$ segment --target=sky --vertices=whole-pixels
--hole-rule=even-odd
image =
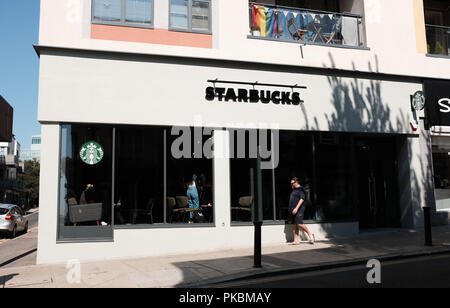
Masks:
[[[38,43],[39,35],[39,16],[40,0],[0,0],[0,94],[14,108],[13,131],[22,149],[29,149],[31,145],[31,136],[37,134],[41,134],[41,127],[37,120],[38,98],[38,88],[39,58],[33,48],[33,45]]]

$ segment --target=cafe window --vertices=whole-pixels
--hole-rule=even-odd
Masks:
[[[108,126],[72,125],[63,125],[61,129],[60,185],[60,190],[58,236],[59,240],[91,239],[95,240],[112,239],[112,196],[113,182],[112,173],[113,151],[113,128]]]
[[[186,127],[181,128],[140,126],[62,125],[61,130],[60,195],[59,207],[58,240],[112,240],[112,228],[156,227],[163,225],[209,224],[214,222],[213,195],[212,130]]]
[[[211,4],[210,0],[170,0],[169,25],[170,30],[174,30],[190,32],[207,33],[211,33]]]
[[[436,209],[441,210],[450,211],[450,143],[447,137],[438,137],[434,136],[432,139],[432,151],[433,161],[434,179],[435,187]]]
[[[231,203],[231,216],[232,222],[249,222],[253,220],[254,208],[258,204],[257,183],[257,174],[259,169],[261,173],[262,197],[261,201],[262,209],[261,218],[266,221],[271,221],[275,220],[275,175],[273,166],[274,158],[272,154],[273,131],[262,131],[251,129],[247,130],[241,129],[229,129],[230,143],[230,181]],[[262,148],[260,155],[260,162],[258,162],[257,151],[258,147]]]
[[[267,222],[273,221],[284,222],[288,217],[289,199],[291,191],[290,180],[294,177],[299,178],[300,184],[304,187],[307,199],[305,213],[305,220],[311,222],[318,222],[355,220],[357,215],[356,211],[357,203],[352,186],[358,176],[352,167],[352,138],[351,134],[298,132],[291,131],[270,132],[271,140],[278,138],[279,142],[268,142],[272,157],[274,168],[261,169],[262,201],[263,220]],[[258,165],[255,152],[257,144],[261,141],[256,130],[248,130],[243,133],[239,130],[230,130],[230,171],[231,217],[233,223],[246,222],[251,222],[254,208],[258,203],[257,180]],[[239,133],[242,137],[239,143]]]
[[[143,27],[149,27],[153,26],[153,0],[93,0],[92,5],[92,19],[93,23],[130,26]]]

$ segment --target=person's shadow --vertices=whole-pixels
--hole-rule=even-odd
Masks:
[[[0,276],[0,286],[3,288],[5,288],[6,283],[10,280],[16,276],[20,275],[17,273],[14,274],[11,274],[3,276]]]
[[[293,225],[292,225],[285,223],[284,227],[284,231],[287,244],[294,241],[293,230]]]

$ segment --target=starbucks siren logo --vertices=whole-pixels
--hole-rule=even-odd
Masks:
[[[93,141],[89,141],[82,146],[80,150],[80,157],[84,163],[91,165],[95,165],[101,161],[104,155],[104,152],[102,148],[98,143]]]

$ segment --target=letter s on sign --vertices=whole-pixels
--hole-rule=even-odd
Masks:
[[[450,111],[450,99],[448,98],[443,98],[438,101],[438,103],[442,108],[441,107],[440,112],[445,113],[449,113]]]
[[[206,93],[205,98],[206,100],[210,101],[214,100],[215,96],[214,88],[212,87],[207,87],[206,89]]]

